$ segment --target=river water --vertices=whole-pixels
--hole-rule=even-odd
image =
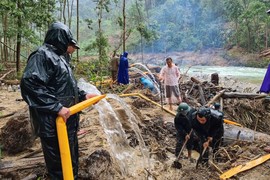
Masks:
[[[257,85],[261,85],[262,82],[264,78],[266,72],[266,68],[261,68],[241,67],[234,67],[230,66],[226,67],[218,66],[196,66],[188,67],[182,66],[184,67],[180,67],[181,73],[186,73],[187,71],[187,75],[192,76],[197,76],[209,78],[208,81],[210,78],[212,73],[218,73],[220,78],[231,78],[236,79],[242,82],[252,83],[253,84]]]

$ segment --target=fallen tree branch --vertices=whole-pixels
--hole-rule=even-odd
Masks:
[[[225,92],[222,96],[222,98],[241,98],[256,99],[264,98],[268,95],[266,94],[262,94],[252,93],[248,93],[232,92]]]
[[[5,118],[11,116],[15,114],[15,112],[11,112],[11,113],[3,115],[0,116],[0,119]]]
[[[22,159],[18,159],[15,161],[2,161],[0,165],[0,173],[6,173],[20,170],[29,169],[45,165],[44,157],[42,156],[43,157],[32,158]]]
[[[223,174],[223,172],[213,161],[209,160],[209,163],[214,167],[222,174]]]
[[[204,93],[203,89],[201,85],[198,85],[199,93],[201,101],[201,102],[203,105],[206,104],[206,99],[205,101]]]
[[[40,148],[36,150],[27,154],[26,154],[19,158],[19,159],[28,158],[42,152],[42,149]]]
[[[224,92],[225,94],[225,89],[221,91],[212,98],[206,105],[207,106],[209,106],[214,102],[220,97],[223,96]]]
[[[16,70],[14,69],[13,69],[9,71],[3,75],[0,79],[1,82],[8,74],[9,74],[14,71]]]

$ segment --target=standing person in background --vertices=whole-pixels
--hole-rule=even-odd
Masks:
[[[165,90],[166,98],[168,98],[169,105],[169,109],[172,110],[173,110],[172,103],[173,105],[172,98],[173,94],[177,99],[179,105],[182,101],[179,88],[178,80],[180,77],[180,72],[178,67],[173,64],[172,58],[168,57],[167,59],[166,57],[166,63],[167,65],[162,68],[160,74],[159,79],[162,81],[164,81]]]
[[[111,65],[110,63],[111,67],[110,65],[111,71],[112,80],[114,83],[117,79],[117,78],[119,63],[119,58],[116,54],[116,51],[114,51],[112,56],[111,59]]]
[[[68,27],[62,23],[56,22],[51,25],[48,30],[45,37],[44,44],[31,54],[28,59],[21,81],[21,94],[23,98],[29,106],[30,118],[35,134],[40,137],[43,152],[46,165],[50,179],[63,179],[61,160],[58,141],[62,140],[57,138],[56,119],[60,115],[66,123],[73,169],[74,179],[78,179],[78,144],[77,133],[79,125],[79,114],[70,115],[69,107],[73,106],[79,102],[96,96],[95,94],[88,94],[84,91],[79,89],[69,64],[70,56],[78,47]]]
[[[120,56],[120,61],[118,71],[118,75],[117,80],[119,84],[129,84],[129,76],[128,71],[129,65],[127,55],[128,57],[128,53],[126,52],[124,52],[124,54]]]

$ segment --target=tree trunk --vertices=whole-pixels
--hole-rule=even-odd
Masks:
[[[126,44],[125,46],[125,42],[126,38],[125,40],[126,34],[126,21],[125,6],[125,0],[123,0],[123,52],[125,52],[125,48]]]
[[[4,46],[2,42],[2,36],[0,36],[1,43],[0,46],[0,51],[1,55],[0,59],[1,57],[0,61],[3,62],[4,62],[4,55],[3,46]]]
[[[19,15],[18,18],[18,23],[17,21],[18,25],[17,40],[16,55],[16,72],[18,73],[20,70],[20,59],[21,43],[21,36],[22,20],[21,15]],[[17,3],[18,9],[19,9],[23,8],[21,7],[21,3],[20,0],[18,0]]]
[[[6,45],[7,43],[7,16],[6,13],[3,17],[3,25],[4,23],[3,28],[4,42],[3,50],[4,52],[4,60],[3,60],[4,62],[8,61],[8,57],[7,59],[8,55],[8,49]]]
[[[79,42],[79,0],[77,0],[77,42]],[[79,62],[79,51],[77,48],[77,62]]]
[[[66,18],[65,14],[66,8],[66,0],[64,0],[63,3],[63,9],[62,13],[64,24],[66,24]]]
[[[70,9],[69,0],[66,0],[67,8],[67,16],[68,20],[67,18],[68,26],[70,28],[71,28],[70,25],[70,21],[71,23],[70,18]]]
[[[59,19],[60,23],[62,20],[62,16],[63,12],[62,14],[63,8],[63,2],[61,1],[59,1],[60,6],[59,9]]]
[[[265,28],[265,49],[269,48],[268,47],[268,23],[267,21]]]
[[[69,23],[69,28],[71,28],[72,16],[73,15],[73,5],[74,5],[74,0],[71,1],[70,8],[69,8],[70,9],[68,14],[68,23]],[[69,2],[69,1],[68,1]],[[68,3],[69,4],[69,3]]]

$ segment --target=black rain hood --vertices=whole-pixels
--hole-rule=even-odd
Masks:
[[[72,34],[68,27],[64,24],[60,22],[54,22],[49,28],[46,34],[45,38],[44,43],[52,45],[56,48],[56,53],[60,55],[64,54],[67,50],[69,43],[72,42],[73,38]]]

